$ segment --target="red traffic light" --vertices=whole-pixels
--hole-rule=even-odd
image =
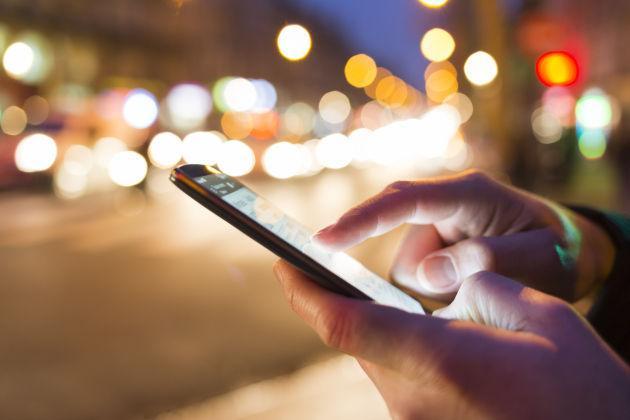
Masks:
[[[539,57],[536,63],[536,72],[539,79],[542,83],[548,86],[567,86],[575,83],[578,77],[579,70],[577,62],[573,56],[563,51],[552,51],[546,53]]]

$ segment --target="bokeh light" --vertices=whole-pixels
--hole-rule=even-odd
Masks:
[[[393,121],[393,114],[390,109],[386,108],[377,101],[370,101],[361,108],[360,113],[360,120],[362,125],[367,128],[375,129]]]
[[[455,42],[452,36],[446,30],[439,28],[433,28],[425,33],[421,40],[420,45],[421,52],[428,60],[437,62],[446,60],[453,54],[455,47]]]
[[[198,84],[180,84],[172,88],[167,95],[165,100],[169,123],[175,128],[182,130],[196,129],[203,125],[205,121],[212,109],[212,99],[210,93],[206,89]]]
[[[536,138],[540,143],[547,144],[553,143],[561,139],[563,132],[563,126],[560,120],[552,113],[545,108],[543,107],[537,109],[532,113],[531,120],[532,129]]]
[[[380,81],[385,78],[392,75],[390,71],[382,67],[378,67],[376,75],[373,81],[367,86],[364,89],[365,94],[374,100],[376,97],[376,90]]]
[[[48,117],[50,111],[50,107],[48,101],[44,98],[38,95],[34,95],[29,97],[25,100],[23,108],[27,115],[27,119],[29,124],[36,125],[42,124]]]
[[[249,136],[253,129],[253,117],[249,113],[233,112],[227,112],[223,114],[220,122],[223,131],[228,138],[235,139],[244,139]]]
[[[449,0],[418,0],[421,4],[427,7],[432,8],[439,8],[444,6],[448,1]]]
[[[434,102],[439,103],[443,102],[446,98],[458,91],[458,83],[456,77],[451,72],[441,69],[430,74],[426,81],[425,86],[427,97]]]
[[[582,155],[589,160],[598,159],[604,155],[607,145],[606,136],[603,130],[593,129],[595,130],[586,130],[579,135],[578,140],[578,147]]]
[[[182,159],[182,141],[176,134],[169,132],[162,132],[155,135],[150,142],[148,149],[148,155],[152,164],[161,169],[166,169],[174,167]]]
[[[373,141],[373,131],[367,128],[360,127],[354,130],[347,136],[351,144],[352,150],[353,163],[355,163],[361,166],[369,161],[370,157],[369,150],[371,141]]]
[[[75,144],[72,145],[65,151],[62,165],[65,172],[72,175],[81,176],[87,175],[92,168],[94,163],[94,158],[92,150],[86,146]]]
[[[377,74],[377,69],[375,61],[369,56],[365,54],[357,54],[348,59],[344,69],[345,77],[349,84],[355,87],[362,88],[371,84],[374,80]]]
[[[125,187],[130,187],[138,184],[142,182],[146,176],[148,167],[146,160],[142,155],[134,151],[122,151],[113,156],[108,165],[108,173],[111,180],[117,185]]]
[[[262,157],[262,165],[265,172],[272,177],[280,179],[286,179],[298,175],[303,168],[302,157],[302,153],[299,147],[295,144],[284,141],[273,144],[266,149]]]
[[[217,109],[221,112],[227,112],[228,108],[224,95],[226,85],[231,81],[234,77],[227,76],[219,79],[215,82],[212,88],[212,96],[215,105]]]
[[[288,107],[282,115],[282,127],[288,132],[297,136],[303,136],[309,133],[313,130],[315,118],[315,112],[311,106],[303,102],[296,102]]]
[[[495,59],[489,54],[483,51],[477,51],[468,57],[464,65],[464,72],[467,78],[473,85],[480,86],[484,86],[489,84],[497,77],[498,69]]]
[[[185,162],[192,164],[196,164],[213,165],[217,163],[219,159],[223,142],[223,140],[213,132],[203,131],[201,132],[193,132],[184,137],[182,144],[183,148],[182,156]]]
[[[60,197],[66,199],[74,199],[80,197],[86,192],[88,184],[88,177],[84,174],[78,174],[68,171],[66,166],[62,165],[54,174],[53,179],[53,186],[55,194]]]
[[[121,139],[114,137],[103,137],[96,141],[93,148],[95,162],[103,168],[107,168],[112,158],[117,154],[127,149],[126,144]]]
[[[400,79],[394,76],[387,76],[379,81],[375,93],[376,99],[380,104],[390,108],[396,108],[402,106],[406,101],[408,93],[408,89],[406,83]]]
[[[23,132],[26,127],[28,120],[26,112],[22,108],[13,105],[4,110],[0,119],[0,126],[3,132],[9,135],[18,135]]]
[[[456,92],[448,96],[443,102],[445,104],[451,105],[459,112],[460,118],[460,124],[467,122],[471,117],[473,113],[473,106],[472,102],[468,96],[460,92]]]
[[[266,80],[262,79],[256,79],[251,81],[255,89],[256,99],[252,111],[259,113],[265,113],[274,109],[277,101],[277,93],[273,84]]]
[[[35,60],[34,52],[31,46],[23,42],[15,42],[6,49],[3,56],[3,65],[6,72],[13,78],[20,79],[26,75],[32,68]]]
[[[575,115],[577,124],[584,128],[590,129],[605,128],[611,125],[613,118],[613,111],[610,99],[602,90],[594,88],[586,91],[578,100],[575,107]]]
[[[242,176],[247,174],[252,171],[256,162],[254,152],[248,145],[241,141],[237,140],[231,140],[224,143],[222,146],[218,163],[219,169],[228,175],[233,176]]]
[[[311,37],[307,29],[300,25],[296,24],[292,24],[284,27],[279,33],[277,39],[277,46],[279,51],[282,56],[291,61],[295,61],[300,60],[306,57],[310,51],[312,46],[312,42]]]
[[[447,104],[443,104],[433,108],[427,112],[418,120],[420,122],[410,127],[409,131],[415,133],[414,135],[418,136],[418,141],[414,142],[413,146],[417,155],[423,158],[436,158],[444,155],[450,142],[457,133],[461,123],[459,111],[453,106]]]
[[[568,88],[559,86],[547,88],[542,97],[542,101],[543,107],[546,112],[550,113],[565,126],[571,126],[574,122],[574,112],[576,100]]]
[[[260,140],[267,140],[277,136],[280,123],[280,119],[278,114],[275,110],[263,113],[255,113],[251,114],[253,123],[253,128],[250,134],[253,137]]]
[[[9,76],[24,83],[33,85],[42,82],[48,75],[52,67],[52,58],[51,47],[48,42],[47,39],[37,33],[29,31],[21,34],[15,42],[8,46],[3,55],[3,65],[6,71]]]
[[[567,86],[575,83],[578,78],[579,71],[577,62],[573,56],[563,51],[553,51],[546,53],[539,57],[536,63],[536,73],[540,81],[547,86]]]
[[[16,167],[23,172],[35,172],[44,171],[50,168],[56,160],[57,154],[57,147],[55,141],[50,137],[44,134],[36,133],[25,137],[18,143],[14,156]]]
[[[346,120],[350,114],[351,108],[350,102],[347,96],[341,92],[337,91],[330,91],[322,96],[319,102],[319,112],[323,120],[332,124],[337,124]]]
[[[352,152],[353,148],[352,144],[345,135],[339,133],[335,133],[324,137],[319,141],[315,150],[315,155],[318,162],[324,167],[334,169],[340,169],[346,167],[352,160],[353,156]]]
[[[228,108],[233,111],[238,112],[250,111],[256,105],[257,99],[257,91],[255,85],[247,79],[243,78],[235,78],[228,81],[223,91],[223,97]]]
[[[131,126],[138,129],[143,129],[152,125],[158,117],[158,104],[154,95],[150,92],[144,89],[132,89],[125,99],[123,107],[123,119]]]

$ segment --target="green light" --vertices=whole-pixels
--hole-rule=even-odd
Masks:
[[[229,110],[229,107],[228,107],[224,97],[224,91],[226,86],[228,82],[235,78],[233,77],[223,77],[216,81],[212,89],[212,94],[216,108],[223,113]]]
[[[590,89],[583,94],[581,98],[577,101],[575,109],[576,120],[579,125],[587,129],[602,128],[608,127],[612,121],[612,107],[609,99],[600,89]]]
[[[597,159],[602,157],[606,150],[606,136],[602,130],[586,130],[579,136],[578,143],[579,150],[586,159]]]

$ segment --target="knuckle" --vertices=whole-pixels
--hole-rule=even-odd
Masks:
[[[386,190],[391,191],[403,191],[408,189],[412,187],[415,183],[414,181],[404,180],[399,180],[389,184],[386,188]]]
[[[492,281],[492,276],[495,274],[485,271],[480,271],[467,277],[463,282],[460,288],[460,293],[465,296],[471,296],[476,293],[483,290],[489,286]]]
[[[318,330],[320,337],[326,346],[341,350],[349,349],[351,346],[351,342],[353,334],[353,324],[349,310],[342,308],[337,309],[320,312],[317,320]]]
[[[496,271],[497,265],[497,259],[494,250],[486,238],[473,238],[468,243],[465,252],[473,258],[476,266],[481,271]]]
[[[474,183],[488,183],[492,180],[490,176],[485,172],[478,169],[470,169],[470,170],[463,172],[461,175],[464,180]]]

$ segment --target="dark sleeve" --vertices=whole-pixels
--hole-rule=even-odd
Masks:
[[[572,206],[573,210],[595,223],[605,230],[613,240],[617,250],[614,265],[608,279],[604,282],[594,303],[587,316],[588,320],[596,330],[607,342],[626,362],[630,364],[630,218],[615,213],[603,212],[588,208]]]

